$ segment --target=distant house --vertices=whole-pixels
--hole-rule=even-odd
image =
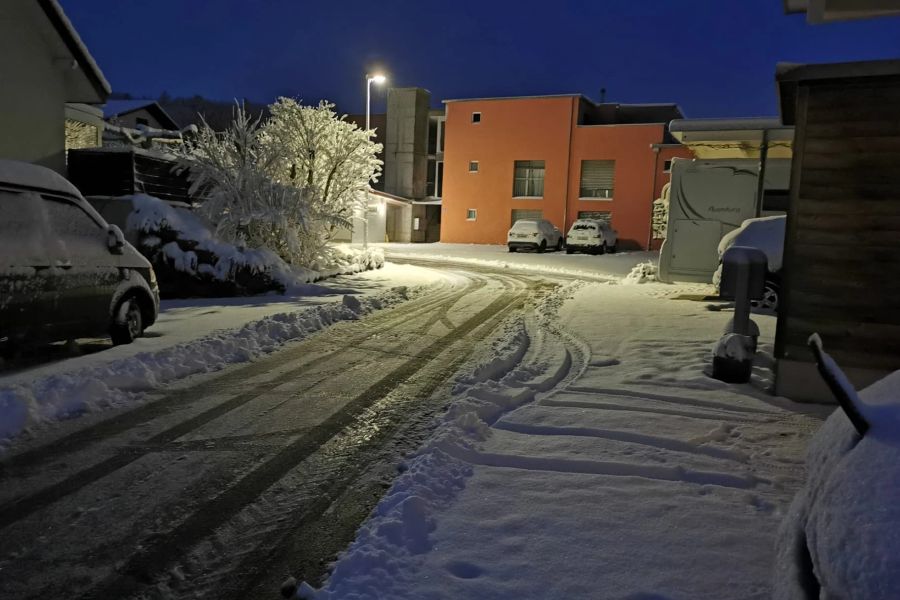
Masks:
[[[98,105],[106,101],[112,89],[56,0],[3,0],[0,4],[0,86],[0,158],[26,161],[48,167],[65,175],[66,163],[67,103]],[[90,109],[78,110],[76,106],[68,115],[72,121],[92,121]],[[92,131],[81,132],[84,137],[90,137]]]
[[[181,128],[172,118],[157,102],[150,100],[109,100],[103,108],[103,118],[111,124],[132,129],[136,129],[141,126],[164,130],[177,130]]]

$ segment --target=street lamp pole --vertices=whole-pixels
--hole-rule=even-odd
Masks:
[[[371,127],[370,122],[371,86],[373,82],[380,85],[386,81],[385,75],[381,74],[376,74],[370,77],[367,73],[366,78],[366,102],[365,125],[367,133],[370,136]],[[366,200],[364,206],[364,249],[367,249],[368,237],[368,192],[366,192]]]

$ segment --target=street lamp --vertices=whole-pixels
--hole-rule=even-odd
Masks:
[[[365,124],[367,135],[371,136],[370,115],[371,93],[371,84],[374,83],[381,85],[386,82],[386,75],[377,73],[371,76],[367,73],[366,78],[366,111]],[[366,201],[364,205],[364,212],[363,216],[364,224],[364,248],[367,248],[368,236],[368,191],[366,194]]]

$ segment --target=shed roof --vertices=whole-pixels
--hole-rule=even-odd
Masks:
[[[900,59],[818,64],[779,63],[776,68],[776,76],[782,120],[787,125],[794,125],[796,121],[795,113],[798,87],[801,83],[835,81],[875,77],[900,77]]]

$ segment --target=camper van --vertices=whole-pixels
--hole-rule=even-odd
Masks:
[[[717,246],[724,235],[740,226],[744,220],[755,217],[784,214],[787,208],[791,160],[783,158],[769,159],[766,166],[763,196],[761,206],[757,206],[759,159],[677,159],[673,161],[669,194],[666,238],[660,250],[659,277],[661,281],[710,282],[718,266]]]

